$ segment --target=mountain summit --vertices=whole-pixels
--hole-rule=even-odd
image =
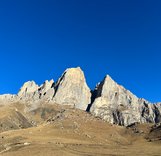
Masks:
[[[107,74],[104,79],[97,85],[94,91],[90,90],[88,86],[83,72],[80,67],[75,68],[70,68],[65,71],[56,83],[52,80],[48,81],[47,79],[42,85],[38,86],[34,81],[29,81],[24,83],[17,95],[0,95],[0,105],[11,104],[16,102],[23,103],[27,103],[31,110],[37,108],[41,105],[52,104],[50,105],[58,104],[66,106],[66,105],[86,111],[86,110],[95,116],[100,118],[110,123],[124,126],[128,126],[135,123],[159,123],[161,120],[161,103],[153,104],[143,99],[141,99],[136,96],[122,86],[118,84]]]

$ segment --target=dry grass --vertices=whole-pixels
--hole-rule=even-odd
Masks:
[[[38,123],[36,127],[33,127],[26,129],[11,130],[0,133],[0,155],[5,156],[34,156],[32,155],[41,156],[73,156],[77,155],[84,156],[122,156],[134,156],[138,155],[143,156],[160,156],[161,150],[161,146],[160,142],[148,142],[145,138],[149,132],[150,125],[138,125],[135,129],[137,129],[141,132],[136,133],[133,128],[126,128],[113,125],[106,123],[99,119],[95,118],[89,114],[82,111],[69,108],[62,108],[58,106],[51,106],[49,105],[37,110],[40,110],[34,112],[34,116],[32,116],[33,111],[26,114],[30,118],[34,119]],[[50,107],[52,110],[53,114],[48,110]],[[43,122],[40,122],[41,118]],[[48,122],[45,122],[47,118]],[[3,114],[3,119],[5,116]],[[47,115],[50,114],[50,116]]]

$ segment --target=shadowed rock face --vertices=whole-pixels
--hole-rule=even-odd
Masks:
[[[77,108],[84,110],[86,110],[87,107],[90,102],[91,104],[91,95],[89,87],[87,86],[83,71],[78,67],[79,68],[71,68],[66,70],[62,76],[58,81],[56,85],[56,93],[54,99],[55,102],[59,104],[71,105]]]
[[[111,123],[126,126],[137,122],[142,123],[150,122],[154,123],[156,122],[160,122],[160,111],[159,106],[155,105],[153,105],[145,100],[137,98],[137,97],[123,87],[114,82],[111,77],[107,75],[103,81],[97,86],[95,92],[96,92],[96,96],[94,101],[91,107],[90,112],[96,116],[97,116]]]

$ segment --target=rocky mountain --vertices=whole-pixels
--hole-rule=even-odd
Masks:
[[[116,124],[126,126],[130,125],[134,123],[157,123],[161,121],[161,113],[160,104],[153,104],[143,99],[141,99],[137,97],[129,91],[124,88],[125,87],[118,85],[108,74],[104,79],[96,88],[94,92],[95,92],[95,96],[94,101],[91,106],[90,111],[94,115],[99,117],[106,121],[111,122],[109,123]]]
[[[21,88],[17,95],[11,95],[9,94],[0,96],[0,104],[2,105],[16,103],[14,102],[24,103],[30,107],[30,110],[36,109],[41,105],[49,104],[53,105],[55,104],[59,104],[63,106],[67,105],[76,108],[89,112],[95,116],[100,118],[110,123],[124,126],[128,126],[134,123],[157,123],[161,122],[161,103],[153,104],[143,99],[141,99],[136,96],[122,86],[118,84],[108,75],[96,86],[95,90],[91,91],[87,85],[84,74],[80,67],[76,68],[70,68],[65,71],[56,83],[52,80],[48,81],[47,79],[42,85],[38,85],[33,81],[29,81],[25,83]]]
[[[54,80],[49,80],[51,81],[46,80],[41,86],[39,86],[33,81],[29,81],[25,83],[24,84],[21,88],[19,92],[18,93],[18,98],[19,96],[20,100],[27,101],[38,101],[44,99],[42,100],[46,100],[50,101],[52,99],[55,92],[55,90],[53,86],[54,86]]]
[[[55,95],[53,99],[55,103],[66,105],[71,105],[77,108],[84,110],[86,110],[87,106],[91,103],[91,93],[89,87],[87,86],[83,71],[78,67],[79,68],[74,68],[68,69],[66,70],[58,81],[55,86],[56,91]]]

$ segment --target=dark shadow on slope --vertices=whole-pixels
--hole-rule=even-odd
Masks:
[[[93,103],[97,96],[97,90],[93,90],[95,91],[91,91],[91,102],[92,103],[88,104],[86,111],[89,112],[90,112],[90,109]]]
[[[90,112],[90,109],[93,103],[97,97],[101,97],[102,89],[105,81],[105,77],[103,80],[104,81],[102,81],[98,84],[96,86],[94,90],[91,90],[91,94],[92,94],[91,98],[91,102],[92,103],[88,104],[86,111],[89,112]]]
[[[53,83],[55,84],[51,87],[54,87],[55,91],[54,96],[53,94],[53,98],[56,94],[60,83],[63,79],[65,76],[66,72],[65,71],[59,79],[58,79],[56,83]]]

